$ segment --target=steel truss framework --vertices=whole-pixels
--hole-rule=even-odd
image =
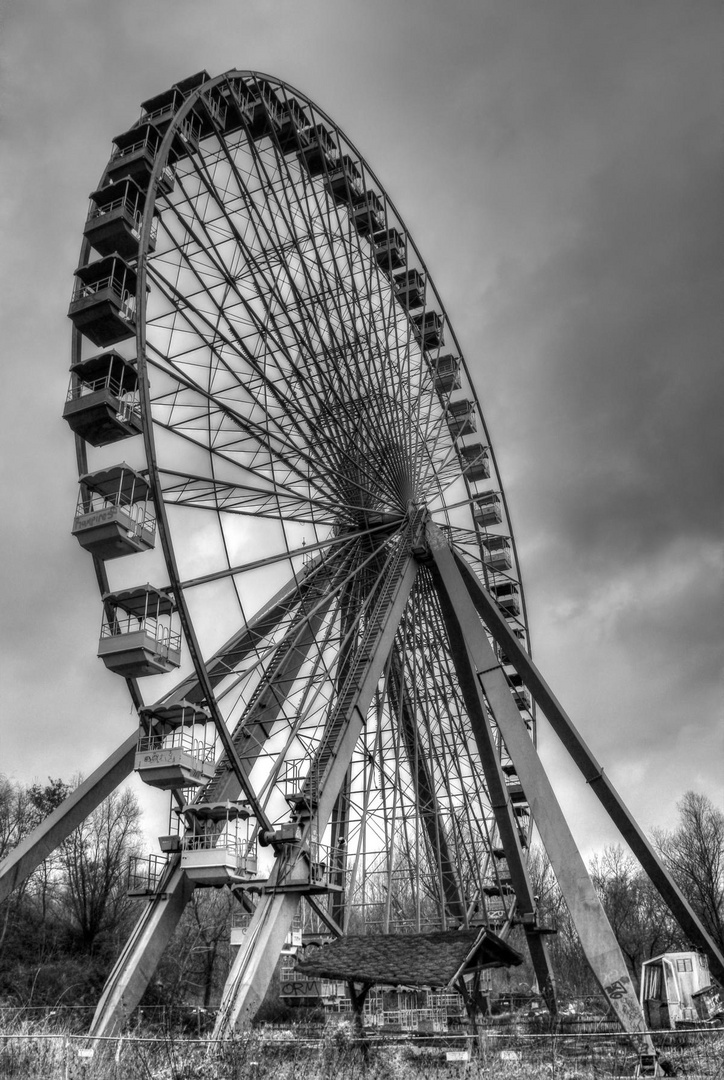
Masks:
[[[525,861],[533,822],[542,838],[597,978],[628,1031],[644,1028],[626,967],[535,749],[536,705],[543,711],[682,924],[721,976],[722,960],[531,660],[522,586],[507,507],[484,419],[455,334],[419,251],[377,178],[333,121],[300,93],[271,77],[236,71],[212,79],[202,72],[145,104],[138,124],[117,138],[100,187],[93,194],[70,316],[75,323],[68,419],[76,434],[81,489],[79,529],[93,517],[100,474],[122,456],[150,488],[158,545],[124,560],[89,539],[109,633],[119,638],[116,598],[141,581],[154,580],[180,620],[185,651],[180,671],[154,676],[150,707],[131,666],[124,670],[146,739],[155,717],[197,706],[214,725],[218,754],[215,773],[193,791],[171,787],[175,842],[104,992],[92,1028],[97,1035],[113,1031],[140,998],[198,880],[183,863],[194,808],[242,800],[249,814],[246,851],[261,843],[255,873],[229,872],[227,881],[251,921],[225,988],[216,1031],[223,1036],[255,1013],[299,905],[328,932],[398,932],[488,924],[502,934],[522,924],[541,989],[555,1011],[555,985]],[[134,768],[136,732],[7,861],[0,875],[0,896],[18,884]],[[100,421],[77,419],[83,402],[97,404],[111,403]],[[217,822],[210,847],[224,847],[227,827]]]

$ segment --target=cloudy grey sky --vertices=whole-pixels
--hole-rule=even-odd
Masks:
[[[645,828],[672,824],[676,799],[692,787],[722,802],[722,502],[723,476],[721,55],[724,17],[719,0],[240,0],[125,0],[117,5],[90,0],[6,2],[0,10],[3,403],[2,444],[2,752],[0,770],[22,781],[89,771],[131,731],[134,722],[123,684],[95,659],[100,607],[90,562],[69,534],[77,487],[72,436],[60,418],[66,388],[71,326],[65,317],[87,204],[109,154],[111,138],[136,120],[139,102],[197,70],[254,69],[285,78],[330,113],[369,161],[405,218],[443,297],[474,375],[507,489],[527,587],[535,654],[549,681]],[[583,848],[589,852],[615,837],[543,728],[540,747]]]

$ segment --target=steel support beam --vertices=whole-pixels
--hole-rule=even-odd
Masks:
[[[329,910],[328,915],[336,926],[341,927],[345,920],[345,909],[347,900],[345,892],[347,861],[346,850],[349,822],[350,774],[348,770],[338,794],[332,811],[330,845],[332,865],[330,875],[330,884],[335,887],[328,899]],[[348,671],[354,638],[354,627],[358,613],[359,597],[354,598],[358,589],[352,588],[352,582],[348,582],[341,599],[340,608],[340,637],[344,643],[336,676],[337,692],[342,688]]]
[[[332,816],[332,825],[330,849],[332,862],[330,874],[330,883],[337,888],[331,894],[329,900],[329,913],[323,918],[331,920],[334,925],[340,927],[344,924],[346,905],[346,898],[344,888],[346,882],[347,864],[346,848],[349,822],[349,788],[350,780],[348,772],[336,801]]]
[[[393,648],[390,677],[387,684],[389,697],[399,721],[415,789],[418,806],[428,838],[429,850],[435,854],[439,862],[441,879],[439,883],[441,898],[450,915],[464,925],[466,920],[467,908],[461,893],[459,877],[455,869],[443,823],[440,817],[432,772],[421,748],[417,724],[405,679],[403,661],[396,644]]]
[[[314,814],[320,834],[328,824],[382,671],[393,644],[394,638],[417,573],[417,566],[410,553],[404,553],[397,565],[391,566],[378,603],[369,620],[367,638],[359,648],[367,655],[355,683],[355,692],[348,697],[342,694],[343,709],[332,709],[325,738],[319,750],[320,774],[312,792],[316,806]],[[282,849],[276,858],[269,880],[270,889],[260,900],[244,941],[233,964],[223,992],[214,1033],[214,1038],[229,1037],[236,1027],[249,1024],[258,1010],[269,986],[279,954],[297,908],[301,891],[274,891],[282,880],[293,886],[296,877],[301,885],[305,869],[306,857],[300,848],[296,853]],[[304,840],[309,834],[312,823],[306,822]]]
[[[69,795],[61,804],[44,819],[38,827],[18,844],[0,866],[0,901],[26,880],[36,867],[69,836],[71,832],[109,796],[126,778],[133,770],[138,735],[135,730],[116,751]]]
[[[707,954],[711,973],[724,985],[724,955],[715,943],[657,855],[650,842],[640,828],[606,774],[526,651],[513,633],[497,605],[462,558],[456,554],[456,563],[474,604],[490,633],[520,675],[537,705],[544,714],[586,781],[598,798],[635,856],[691,942]]]
[[[453,661],[480,758],[501,843],[504,849],[517,904],[517,914],[523,925],[539,988],[552,1015],[558,1012],[555,977],[545,941],[538,928],[535,896],[528,874],[519,828],[508,792],[498,752],[488,718],[483,688],[477,678],[468,640],[461,624],[457,583],[452,575],[442,575],[439,562],[431,568],[445,622]]]
[[[429,524],[427,530],[428,545],[461,629],[472,666],[526,794],[532,814],[593,973],[626,1031],[639,1034],[646,1046],[650,1045],[650,1037],[645,1035],[646,1025],[625,961],[557,799],[513,698],[504,672],[489,642],[483,625],[445,537],[434,525]]]
[[[246,769],[250,773],[269,739],[272,729],[282,712],[290,689],[309,654],[328,609],[319,607],[312,616],[300,615],[301,627],[290,648],[284,642],[279,645],[265,675],[231,735]],[[227,768],[227,759],[224,753],[218,763],[215,775],[203,791],[203,801],[217,801],[236,800],[241,792],[241,786],[235,773]]]

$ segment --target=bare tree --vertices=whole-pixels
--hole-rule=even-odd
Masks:
[[[585,997],[598,992],[597,984],[582,949],[579,938],[545,850],[540,845],[532,845],[529,855],[528,870],[534,895],[537,897],[538,921],[543,926],[555,932],[548,938],[548,948],[555,973],[559,1000]],[[525,954],[526,950],[522,937],[519,933],[521,951]]]
[[[36,869],[0,906],[0,947],[9,947],[11,937],[15,937],[18,951],[26,949],[24,937],[31,927],[37,955],[45,955],[50,929],[46,921],[57,863],[57,856],[54,852],[40,864]],[[0,775],[0,860],[4,859],[68,794],[70,787],[59,779],[48,778],[48,784],[43,786],[37,782],[27,787]]]
[[[653,834],[656,845],[670,871],[716,944],[724,951],[724,815],[707,796],[689,790],[677,805],[680,818],[678,827],[671,832],[657,831]]]
[[[140,810],[131,791],[113,793],[0,907],[0,999],[38,1004],[62,1000],[67,1005],[95,996],[102,985],[109,965],[130,926],[131,904],[126,894],[126,868],[129,855],[135,852],[139,830]],[[60,802],[72,787],[61,780],[49,779],[48,785],[33,784],[28,787],[0,778],[0,849],[6,854]]]
[[[127,895],[126,874],[129,856],[137,853],[141,812],[135,795],[128,788],[113,793],[62,843],[60,850],[60,878],[59,899],[65,920],[82,951],[92,953],[109,937],[115,937],[120,925],[126,923],[132,904]]]
[[[231,961],[230,931],[233,911],[237,906],[237,901],[229,889],[197,889],[186,907],[176,932],[160,963],[154,982],[149,987],[144,998],[144,1005],[185,1006],[201,1006],[205,1008],[218,1003]]]
[[[621,845],[606,846],[601,856],[594,856],[589,867],[592,879],[601,899],[605,911],[635,982],[639,983],[642,963],[652,957],[682,944],[681,932],[660,896],[635,859],[626,853]]]

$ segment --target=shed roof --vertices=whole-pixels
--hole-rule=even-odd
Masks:
[[[375,984],[443,987],[452,984],[459,975],[494,966],[512,966],[522,963],[522,956],[489,930],[481,929],[397,935],[350,935],[322,946],[308,959],[297,961],[296,969],[305,975]]]

